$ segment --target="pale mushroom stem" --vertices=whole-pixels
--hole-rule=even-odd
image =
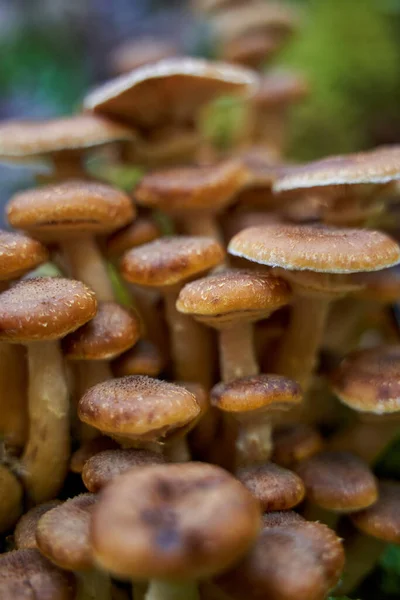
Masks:
[[[287,110],[282,107],[274,109],[264,109],[260,113],[256,122],[256,126],[258,129],[256,136],[263,145],[275,152],[277,156],[281,156],[284,153],[287,135]]]
[[[220,364],[222,376],[222,381],[227,382],[238,378],[255,375],[259,373],[259,368],[255,354],[252,323],[245,322],[241,322],[228,327],[222,327],[219,332]]]
[[[324,332],[330,303],[328,298],[300,295],[295,296],[292,306],[290,323],[283,337],[279,351],[275,371],[295,380],[301,385],[303,392],[307,392],[309,388],[318,357],[318,351]]]
[[[369,464],[373,464],[391,443],[399,435],[399,422],[396,420],[383,420],[380,424],[378,420],[369,422],[358,422],[335,434],[331,439],[329,443],[329,449],[333,450],[348,451],[360,457]]]
[[[4,438],[5,447],[13,447],[22,448],[25,444],[28,427],[27,396],[26,389],[27,380],[25,369],[25,363],[24,350],[22,346],[14,345],[4,342],[0,342],[0,433]]]
[[[177,439],[172,441],[166,446],[165,450],[165,454],[169,462],[175,463],[186,462],[190,461],[191,457],[189,447],[187,441],[185,437],[180,437]]]
[[[194,212],[190,217],[183,220],[184,234],[196,236],[205,236],[216,240],[221,243],[224,243],[222,234],[217,222],[216,216],[214,214],[210,214],[206,212]]]
[[[69,427],[69,405],[68,390],[65,375],[62,354],[57,341],[44,341],[28,344],[28,358],[29,380],[28,396],[29,430],[28,442],[21,460],[21,476],[24,481],[29,498],[36,504],[46,501],[56,496],[63,484],[68,467],[70,450]]]
[[[67,151],[52,154],[52,158],[53,168],[52,179],[56,181],[61,181],[74,178],[85,178],[87,175],[83,162],[83,158],[81,152]]]
[[[110,278],[108,274],[106,265],[95,240],[93,237],[80,237],[62,241],[61,246],[66,255],[71,271],[72,276],[89,286],[95,293],[98,301],[115,301],[114,293]]]
[[[387,543],[371,536],[364,535],[356,531],[353,537],[345,541],[346,562],[342,580],[338,588],[338,593],[347,595],[353,591],[367,576],[374,568],[378,562],[387,544]]]
[[[167,581],[154,579],[150,582],[148,590],[144,600],[200,600],[200,596],[196,582],[185,582],[175,583]]]
[[[93,568],[92,570],[83,572],[83,571],[76,573],[78,582],[78,588],[76,600],[112,600],[112,590],[111,579],[109,575]]]
[[[265,417],[261,416],[258,422],[252,421],[245,423],[241,422],[238,435],[236,442],[236,447],[237,457],[236,459],[237,467],[244,467],[257,464],[263,464],[269,460],[273,449],[272,438],[272,425]]]
[[[209,333],[205,327],[195,321],[192,317],[179,312],[176,308],[176,302],[179,294],[180,288],[175,286],[168,290],[164,290],[164,295],[166,318],[170,334],[171,354],[173,362],[175,379],[191,382],[197,382],[202,384],[207,390],[211,385],[211,376],[212,378],[210,359],[212,352]]]
[[[90,388],[98,384],[113,378],[113,376],[109,361],[81,361],[78,363],[79,383],[79,399]],[[99,432],[93,427],[80,421],[79,424],[79,437],[82,442],[87,441],[99,436]]]

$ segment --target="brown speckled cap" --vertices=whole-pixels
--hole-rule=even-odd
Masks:
[[[173,42],[153,37],[145,37],[137,39],[130,40],[117,47],[111,54],[111,58],[110,62],[114,73],[119,74],[127,73],[137,68],[169,58],[175,57],[179,54],[178,49]]]
[[[30,270],[32,270],[44,262],[48,259],[48,253],[45,247],[39,242],[19,233],[0,230],[0,280],[10,280],[18,278]]]
[[[107,234],[125,225],[133,220],[135,214],[132,202],[126,194],[105,184],[74,180],[55,185],[48,185],[18,193],[7,203],[7,217],[9,222],[13,227],[25,230],[36,236],[58,241],[62,235],[70,235],[82,233]]]
[[[36,534],[37,524],[40,518],[47,512],[60,505],[60,500],[53,500],[48,502],[38,505],[31,509],[21,517],[16,526],[14,532],[14,539],[16,549],[31,548],[37,548]]]
[[[106,433],[123,436],[132,439],[145,439],[149,440],[162,438],[175,429],[186,424],[196,417],[200,411],[194,395],[187,391],[184,387],[143,376],[131,376],[104,382],[90,388],[80,400],[78,408],[78,415],[81,420]]]
[[[218,265],[224,259],[224,250],[218,242],[210,238],[185,236],[177,236],[173,237],[166,237],[129,251],[123,256],[120,267],[122,275],[127,281],[141,285],[155,287],[160,287],[177,284],[202,273]]]
[[[231,254],[258,263],[290,270],[307,270],[328,273],[348,273],[379,270],[400,263],[400,248],[394,240],[381,232],[362,229],[342,229],[319,225],[303,225],[281,224],[277,223],[259,227],[255,227],[244,230],[237,234],[230,242],[228,249]]]
[[[54,153],[69,150],[81,150],[114,142],[133,139],[134,134],[130,129],[97,115],[85,114],[62,118],[42,121],[8,121],[0,123],[0,159],[11,160],[21,160],[32,159],[36,157],[44,157]]]
[[[63,571],[52,564],[35,549],[22,549],[4,553],[0,555],[0,597],[4,600],[31,600],[36,597],[42,600],[75,600],[75,581],[73,576]]]
[[[0,340],[19,343],[32,341],[53,340],[61,338],[73,331],[95,316],[97,309],[95,294],[81,282],[69,279],[48,277],[50,278],[39,278],[22,281],[0,295]]]
[[[297,73],[285,70],[276,70],[266,74],[261,78],[259,87],[252,99],[254,106],[260,109],[266,109],[277,106],[282,107],[282,105],[298,102],[308,95],[309,89],[306,81],[303,76]]]
[[[260,503],[263,512],[278,511],[287,510],[297,505],[303,500],[305,493],[304,485],[300,477],[293,472],[272,463],[265,463],[265,464],[247,467],[239,469],[236,476]]]
[[[301,462],[295,470],[304,482],[307,498],[314,504],[330,511],[342,513],[354,512],[372,505],[378,498],[377,483],[373,474],[368,465],[358,457],[348,452],[332,452],[324,451]]]
[[[63,341],[63,350],[66,357],[71,360],[112,360],[133,346],[139,338],[140,332],[140,322],[136,315],[114,302],[101,302],[98,307],[98,311],[94,318],[82,327],[67,336]]]
[[[96,562],[104,569],[119,576],[143,579],[153,578],[190,579],[207,577],[229,566],[245,553],[256,537],[260,527],[260,510],[257,502],[239,481],[221,468],[209,464],[197,463],[157,465],[138,468],[121,476],[104,489],[93,515],[92,539]]]
[[[159,208],[165,212],[174,213],[203,210],[216,213],[222,210],[234,200],[235,196],[245,185],[248,179],[247,170],[240,160],[231,159],[219,164],[200,167],[182,167],[169,170],[163,170],[145,175],[135,190],[135,198],[139,204],[153,208]]]
[[[357,297],[385,304],[390,304],[400,300],[400,269],[397,267],[390,268],[370,273],[357,274],[353,276],[354,280],[362,286],[358,292],[356,293]]]
[[[90,523],[96,499],[95,494],[81,494],[63,503],[59,506],[44,514],[39,520],[36,533],[38,547],[42,554],[59,567],[67,570],[84,571],[92,568],[93,564],[90,540]]]
[[[261,272],[232,269],[211,275],[187,284],[181,291],[176,306],[180,312],[190,314],[201,320],[223,324],[235,320],[255,321],[268,316],[273,312],[290,302],[291,294],[289,287],[284,280],[270,274]]]
[[[82,443],[82,445],[72,454],[70,462],[70,472],[82,474],[84,465],[90,458],[98,453],[107,450],[116,449],[120,448],[117,442],[111,438],[106,436],[99,436]]]
[[[273,444],[273,449],[272,460],[281,466],[289,468],[321,451],[323,447],[323,440],[318,430],[308,425],[300,423],[292,424],[282,425],[275,427],[272,434]]]
[[[264,513],[262,517],[263,528],[272,528],[280,526],[286,526],[298,522],[303,522],[306,520],[299,513],[289,510],[284,511],[276,511],[268,513]]]
[[[308,522],[302,519],[278,519],[276,524],[272,516],[272,523],[264,527],[256,543],[250,553],[232,569],[227,571],[216,579],[216,583],[235,600],[259,600],[264,597],[273,600],[323,600],[338,582],[344,565],[344,552],[340,541],[333,531],[323,524]]]
[[[96,493],[118,476],[128,471],[133,468],[138,467],[155,464],[164,464],[165,460],[163,455],[146,449],[114,449],[101,452],[90,458],[85,464],[82,473],[83,483],[90,492]]]
[[[151,377],[155,377],[159,375],[165,366],[165,360],[158,347],[149,340],[141,339],[135,345],[135,346],[113,361],[112,370],[116,377],[122,377],[132,375],[146,375]]]
[[[389,481],[382,481],[379,485],[379,494],[378,501],[372,506],[351,516],[352,521],[357,528],[366,534],[393,544],[400,544],[400,513],[399,509],[400,503],[400,486],[399,482]]]
[[[108,239],[106,245],[106,250],[109,257],[119,257],[125,252],[130,249],[150,242],[160,237],[161,233],[159,226],[152,219],[144,217],[138,217],[133,223],[111,235]]]
[[[394,413],[400,411],[400,346],[381,346],[376,348],[354,351],[347,356],[333,373],[331,378],[333,391],[342,403],[357,411],[377,414]]]

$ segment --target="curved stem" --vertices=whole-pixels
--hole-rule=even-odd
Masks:
[[[239,378],[254,375],[259,373],[259,368],[256,360],[253,336],[253,324],[246,322],[240,322],[230,327],[221,328],[219,332],[220,366],[223,381],[226,382]]]
[[[160,580],[151,580],[145,599],[146,600],[200,600],[200,597],[197,584],[193,582],[186,582],[176,583]]]
[[[353,536],[345,541],[346,562],[342,580],[338,587],[338,593],[343,594],[349,594],[360,584],[375,567],[386,546],[385,542],[376,538],[371,537],[355,531]]]
[[[9,344],[5,342],[0,342],[0,432],[7,446],[22,448],[25,444],[28,428],[27,395],[26,391],[27,383],[27,378],[24,348],[21,346]]]
[[[273,449],[272,442],[272,430],[271,423],[263,421],[261,418],[259,423],[252,422],[248,424],[241,423],[238,436],[236,441],[237,461],[237,466],[242,467],[257,464],[263,464],[269,460]]]

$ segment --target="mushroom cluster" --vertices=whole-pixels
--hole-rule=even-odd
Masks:
[[[43,161],[49,169],[37,175],[38,187],[17,192],[6,204],[6,218],[11,230],[0,231],[0,530],[9,551],[0,554],[0,595],[1,599],[75,600],[193,600],[325,600],[335,588],[339,594],[352,592],[371,571],[387,543],[400,544],[400,482],[378,480],[373,470],[377,458],[398,434],[400,417],[400,337],[389,311],[400,296],[400,245],[380,225],[396,199],[400,177],[400,147],[385,148],[298,165],[286,164],[283,157],[287,107],[308,92],[302,77],[286,73],[256,71],[297,26],[297,15],[281,3],[197,0],[195,10],[210,20],[223,63],[185,57],[167,41],[140,40],[113,54],[111,63],[119,75],[86,95],[79,115],[40,122],[0,122],[0,159],[8,161]],[[232,135],[221,148],[214,108],[227,97],[244,107],[240,136]],[[109,183],[109,172],[134,168],[143,175],[133,188]]]

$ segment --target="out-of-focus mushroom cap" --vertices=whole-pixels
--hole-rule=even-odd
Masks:
[[[128,471],[133,468],[154,464],[164,464],[165,460],[162,454],[144,449],[117,449],[115,450],[108,450],[99,453],[89,459],[85,464],[82,473],[83,483],[90,492],[96,493],[118,476]]]
[[[374,348],[355,351],[347,356],[333,373],[331,378],[333,391],[342,403],[357,411],[377,414],[394,413],[400,411],[400,381],[399,377],[400,367],[400,346],[381,346]]]
[[[207,577],[227,567],[241,557],[252,544],[260,528],[260,510],[257,502],[238,480],[220,468],[209,464],[197,463],[141,467],[121,476],[104,489],[93,516],[92,539],[96,562],[104,569],[121,576],[143,579],[154,577],[177,579],[189,579]]]
[[[229,239],[244,229],[255,226],[263,225],[267,225],[271,223],[280,222],[281,218],[275,213],[270,213],[255,209],[250,212],[240,211],[236,211],[224,218],[224,230],[226,238]],[[238,196],[239,203],[242,196],[250,190],[246,190],[244,193]]]
[[[76,150],[82,150],[109,143],[133,139],[134,131],[100,116],[88,114],[70,116],[69,117],[42,121],[7,121],[0,124],[0,159],[11,160],[25,160],[37,157],[45,157],[58,152]]]
[[[175,237],[165,237],[129,251],[122,258],[120,267],[123,277],[129,282],[152,287],[162,287],[177,284],[202,273],[218,265],[224,259],[224,251],[221,245],[213,239],[204,237],[177,236]]]
[[[31,600],[36,597],[42,600],[75,600],[75,581],[72,575],[61,570],[52,564],[35,549],[23,549],[0,554],[0,597],[4,600]]]
[[[310,426],[305,424],[298,423],[280,426],[274,429],[272,436],[273,442],[273,448],[272,461],[282,466],[290,468],[299,462],[312,456],[322,450],[323,446],[323,440],[319,432]]]
[[[39,521],[36,532],[36,536],[38,547],[42,554],[59,567],[69,570],[84,571],[92,568],[93,564],[90,537],[90,524],[96,499],[96,495],[86,493],[70,499],[43,515]]]
[[[303,500],[305,493],[304,485],[300,477],[293,472],[272,463],[266,463],[262,465],[252,466],[240,469],[237,473],[237,477],[260,503],[263,512],[278,511],[287,510],[297,505]]]
[[[59,241],[61,236],[70,236],[81,233],[106,234],[124,226],[133,220],[135,212],[132,202],[126,194],[105,184],[74,180],[55,185],[49,185],[17,193],[7,204],[7,219],[13,227],[28,231],[33,235],[48,240]]]
[[[186,123],[194,118],[203,106],[218,96],[236,94],[248,96],[254,92],[258,84],[258,79],[255,73],[242,67],[235,66],[228,63],[214,62],[193,58],[172,58],[139,68],[106,83],[89,94],[84,101],[84,109],[91,111],[98,112],[124,121],[135,127],[150,129],[173,123]]]
[[[246,184],[248,177],[248,173],[241,161],[233,159],[218,164],[201,167],[183,167],[151,173],[144,176],[135,191],[135,198],[139,204],[149,207],[155,207],[171,213],[176,213],[194,210],[198,211],[219,212],[232,202],[235,196]]]
[[[102,451],[118,449],[119,447],[118,443],[110,437],[104,436],[100,436],[87,441],[86,441],[72,454],[70,462],[70,468],[71,472],[81,474],[85,464],[89,459]]]
[[[200,411],[194,395],[187,391],[184,387],[143,376],[131,376],[104,382],[90,388],[80,400],[78,408],[79,419],[104,432],[116,435],[120,434],[133,439],[158,439],[167,435],[170,431],[181,427],[197,417]]]
[[[379,483],[379,494],[378,501],[372,506],[351,516],[352,521],[357,528],[368,535],[372,536],[393,544],[400,544],[400,513],[399,509],[400,501],[400,485],[398,482],[384,481]]]
[[[259,188],[264,192],[272,190],[272,186],[275,180],[285,167],[279,161],[279,156],[275,154],[269,149],[257,146],[239,152],[236,156],[247,169],[249,181],[248,185],[252,187]]]
[[[283,46],[282,35],[276,35],[276,32],[262,31],[253,31],[244,34],[236,38],[227,41],[220,50],[221,58],[229,62],[238,64],[252,68],[257,69],[263,64]]]
[[[381,184],[400,179],[400,146],[389,146],[378,148],[370,151],[331,157],[297,166],[289,167],[275,183],[273,188],[278,192],[309,188],[321,188],[329,186],[340,186],[362,184]]]
[[[339,274],[378,270],[398,264],[400,260],[400,249],[397,243],[388,236],[381,232],[363,229],[342,229],[319,225],[303,225],[281,224],[277,223],[258,227],[254,227],[241,231],[231,240],[228,249],[231,254],[259,263],[290,270],[306,270],[324,273],[335,273]]]
[[[131,224],[121,230],[117,231],[108,238],[106,247],[108,256],[113,257],[119,257],[126,251],[130,249],[150,242],[160,237],[161,233],[160,229],[158,226],[152,219],[144,217],[140,217]]]
[[[131,375],[146,375],[151,377],[155,377],[159,375],[165,366],[165,360],[157,346],[148,340],[140,339],[135,346],[119,357],[113,362],[112,366],[113,372],[117,378]]]
[[[286,526],[296,522],[303,522],[306,520],[300,514],[294,511],[288,510],[283,511],[266,512],[262,516],[262,520],[263,528],[272,528],[280,526]]]
[[[344,565],[344,552],[340,541],[333,531],[323,524],[294,519],[288,519],[286,523],[283,519],[278,519],[277,525],[271,523],[263,529],[255,545],[248,555],[232,569],[223,574],[216,579],[217,584],[234,599],[259,600],[264,597],[273,600],[323,600],[337,583]]]
[[[82,327],[67,336],[63,341],[63,349],[66,357],[71,360],[112,360],[133,346],[139,338],[140,332],[140,323],[137,316],[114,302],[101,302],[98,307],[98,311],[94,318]]]
[[[48,253],[45,247],[39,242],[19,233],[0,230],[0,280],[9,280],[16,279],[46,261],[48,257]]]
[[[385,269],[376,272],[359,274],[353,276],[354,280],[362,286],[357,293],[357,297],[368,300],[370,300],[384,304],[390,304],[394,303],[400,299],[400,270],[396,267]]]
[[[330,511],[347,513],[361,510],[373,504],[377,500],[378,494],[377,484],[374,476],[367,464],[358,457],[348,452],[330,452],[326,451],[315,455],[301,462],[296,469],[306,488],[307,498],[313,503]]]
[[[282,215],[284,219],[290,222],[303,224],[320,222],[325,213],[326,203],[322,197],[311,193],[306,196],[293,198],[290,202],[285,203],[281,208]],[[280,197],[275,194],[275,198],[277,199]]]
[[[304,77],[298,73],[282,70],[277,70],[264,75],[261,79],[259,87],[252,100],[255,107],[262,110],[274,107],[281,107],[285,105],[292,104],[300,101],[308,95],[309,87]]]
[[[201,12],[212,12],[224,9],[229,9],[235,6],[239,6],[243,4],[243,0],[194,0],[194,7]]]
[[[283,376],[277,375],[266,375],[265,374],[237,379],[230,382],[223,382],[219,383],[212,388],[210,398],[211,404],[221,410],[233,413],[245,413],[280,410],[288,410],[299,404],[302,399],[302,394],[300,386],[294,381]]]
[[[169,58],[176,57],[179,53],[178,48],[170,41],[147,37],[134,40],[130,40],[117,47],[111,54],[111,64],[113,72],[117,74],[124,74],[143,66],[150,64]]]
[[[240,320],[247,321],[257,320],[269,316],[272,312],[290,303],[291,293],[285,281],[267,273],[241,270],[227,270],[189,283],[181,290],[176,306],[180,312],[193,315],[200,320],[212,324],[221,325]]]
[[[60,505],[60,500],[51,500],[51,501],[35,506],[22,516],[15,527],[14,536],[15,547],[18,549],[31,548],[37,548],[36,533],[37,525],[40,518],[47,512]]]
[[[199,412],[196,418],[192,420],[184,426],[177,429],[169,436],[169,441],[173,441],[180,438],[184,437],[191,432],[205,414],[210,408],[209,394],[205,388],[200,384],[196,382],[192,382],[178,381],[177,383],[185,388],[194,395],[199,408]]]
[[[95,295],[87,286],[78,281],[68,279],[47,277],[49,278],[39,278],[22,281],[0,295],[0,340],[20,343],[32,341],[55,340],[63,337],[88,321],[96,315],[97,305]]]

